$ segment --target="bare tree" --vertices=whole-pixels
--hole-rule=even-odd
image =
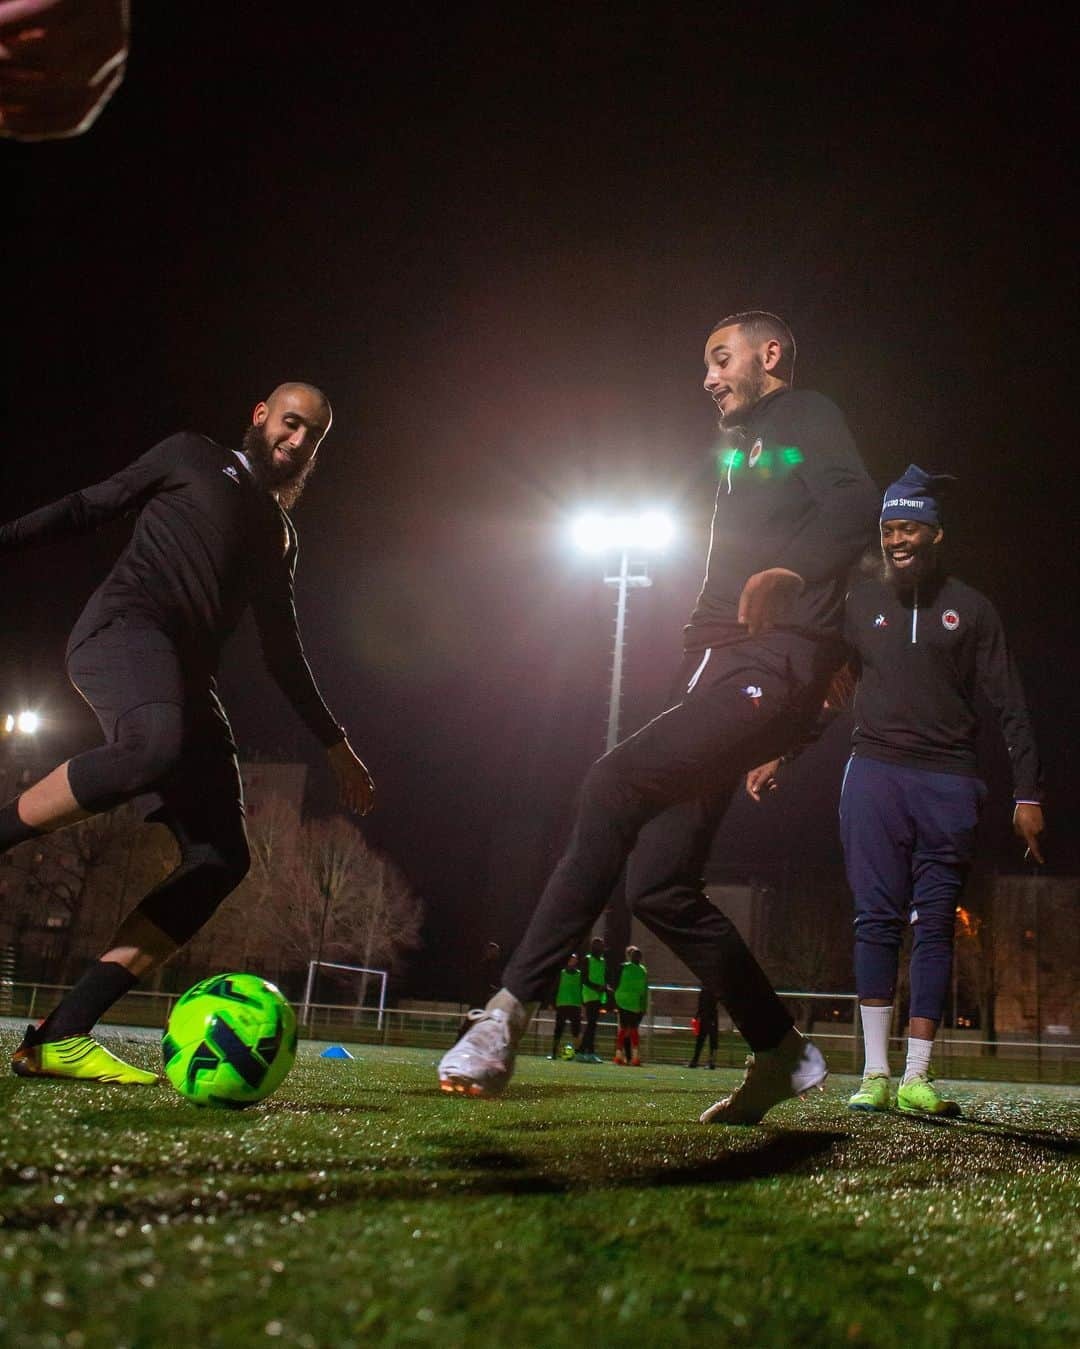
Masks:
[[[219,970],[225,967],[238,970],[256,969],[265,976],[279,977],[283,966],[288,964],[282,952],[273,913],[294,889],[302,824],[294,806],[278,797],[270,796],[246,820],[251,860],[249,874],[187,946],[183,956],[184,966],[193,971]]]
[[[299,966],[313,959],[363,965],[396,967],[405,953],[418,945],[423,906],[402,873],[387,857],[370,846],[359,829],[342,817],[307,822],[301,829],[294,859],[286,877],[280,875],[273,903],[267,911],[268,924],[282,950]]]
[[[301,823],[293,804],[271,796],[247,819],[251,864],[249,875],[182,952],[185,977],[201,977],[205,972],[227,968],[253,970],[276,980],[304,970],[312,959],[358,965],[396,967],[405,953],[418,945],[422,904],[397,866],[369,845],[358,828],[342,817]]]
[[[55,963],[55,980],[66,983],[72,972],[71,966],[82,950],[83,927],[94,926],[86,912],[91,906],[113,900],[126,882],[139,822],[131,807],[123,807],[82,820],[67,828],[26,842],[10,854],[12,867],[20,874],[22,895],[30,920],[40,931],[52,931],[51,961]]]
[[[850,979],[850,900],[842,889],[827,882],[815,884],[806,877],[802,882],[781,892],[769,891],[767,903],[768,916],[762,961],[773,983],[779,988],[808,992],[841,992]],[[812,998],[799,1001],[800,1020],[808,1032],[822,1013],[821,1004]]]

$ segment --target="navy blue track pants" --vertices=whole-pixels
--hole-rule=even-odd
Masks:
[[[855,984],[860,999],[892,999],[895,993],[900,945],[905,922],[912,926],[910,1016],[941,1021],[951,975],[955,912],[972,860],[978,819],[987,788],[979,778],[900,766],[865,757],[851,757],[845,773],[840,804],[841,832],[848,878],[855,900]]]

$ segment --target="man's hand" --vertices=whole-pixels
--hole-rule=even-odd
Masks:
[[[327,757],[337,779],[340,801],[345,808],[362,816],[368,814],[373,809],[375,791],[374,784],[368,769],[352,749],[346,739],[327,749]]]
[[[784,568],[771,568],[750,576],[745,584],[739,601],[737,621],[747,626],[752,636],[764,631],[784,620],[804,586],[804,580],[796,573]]]
[[[774,791],[777,786],[776,776],[780,763],[780,759],[774,759],[751,770],[747,775],[745,784],[747,792],[754,801],[760,802],[762,794]]]
[[[1040,805],[1029,803],[1018,803],[1015,808],[1013,818],[1014,833],[1024,842],[1031,857],[1040,864],[1045,864],[1040,845],[1040,840],[1045,828],[1043,812]]]

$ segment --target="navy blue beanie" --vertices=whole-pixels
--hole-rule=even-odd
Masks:
[[[940,497],[955,480],[951,475],[929,473],[913,464],[908,466],[901,478],[889,486],[884,495],[880,520],[913,520],[935,526],[940,526],[942,522]]]

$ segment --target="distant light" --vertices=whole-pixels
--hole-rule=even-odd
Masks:
[[[668,547],[674,537],[675,529],[673,520],[666,513],[656,510],[643,512],[638,518],[638,545],[652,551],[661,551]]]
[[[15,715],[7,714],[4,721],[4,730],[7,735],[14,731],[16,723]]]
[[[636,513],[605,515],[599,512],[587,512],[577,517],[572,526],[572,537],[577,548],[584,552],[594,554],[632,550],[651,552],[662,551],[671,543],[675,533],[674,521],[665,512],[658,510],[647,510]]]
[[[36,733],[40,725],[40,718],[34,711],[24,711],[19,713],[15,724],[18,731],[23,734],[32,734]]]

